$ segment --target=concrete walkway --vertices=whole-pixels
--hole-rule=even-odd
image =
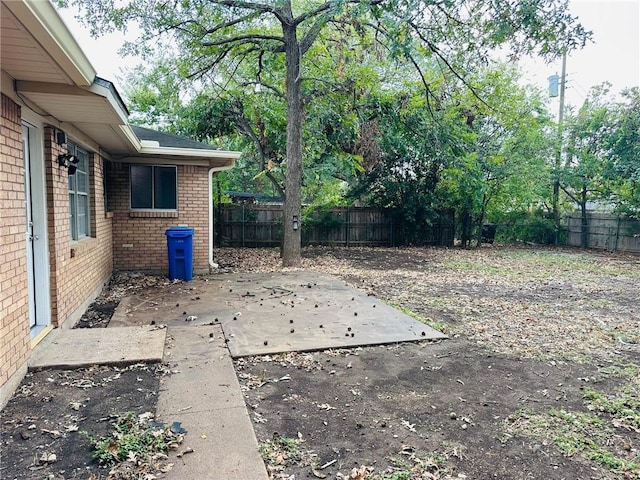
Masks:
[[[188,432],[179,450],[170,454],[174,467],[167,475],[166,479],[185,480],[267,480],[268,476],[258,450],[258,445],[231,359],[220,325],[207,326],[169,327],[170,338],[165,353],[165,361],[169,363],[172,371],[177,371],[166,378],[159,394],[157,409],[157,420],[168,424],[179,421]],[[188,447],[194,451],[177,459],[176,454],[185,451]]]
[[[153,326],[83,329],[55,330],[36,348],[28,367],[32,369],[57,368],[80,368],[98,364],[105,365],[120,365],[144,362],[157,363],[164,361],[169,364],[173,373],[163,379],[158,398],[156,420],[169,424],[178,421],[188,432],[179,450],[169,453],[175,467],[163,478],[178,480],[267,480],[268,476],[258,450],[258,445],[220,325],[191,325],[165,328]],[[178,458],[177,454],[188,448],[194,451]]]
[[[166,335],[166,329],[153,326],[135,326],[126,328],[112,329],[99,328],[85,329],[54,329],[35,349],[29,363],[29,369],[36,370],[46,368],[80,368],[98,364],[105,365],[133,364],[138,363],[157,363],[162,362]]]
[[[231,358],[235,356],[258,355],[267,353],[325,349],[446,338],[446,336],[383,303],[352,288],[336,278],[311,272],[227,275],[174,284],[122,300],[107,328],[54,331],[37,347],[29,368],[70,368],[101,364],[119,364],[143,362],[167,362],[173,373],[163,379],[158,399],[156,416],[159,421],[169,424],[179,421],[188,432],[180,449],[170,457],[175,467],[164,477],[173,480],[268,480],[267,474]],[[177,457],[188,448],[194,451]]]

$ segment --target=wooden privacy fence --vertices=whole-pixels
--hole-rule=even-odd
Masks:
[[[587,213],[586,235],[588,248],[603,249],[610,251],[614,251],[640,253],[640,220],[627,218],[609,214]],[[580,215],[569,215],[567,219],[567,245],[582,247],[582,219]]]
[[[404,233],[405,230],[394,214],[394,210],[362,207],[349,207],[347,208],[334,208],[317,212],[301,221],[302,245],[355,246],[399,246],[407,243]],[[281,205],[239,205],[225,204],[217,209],[216,224],[216,244],[221,246],[240,247],[265,247],[280,246],[283,232],[283,209]],[[453,212],[442,213],[443,222],[421,229],[419,243],[425,245],[453,245],[454,233]]]

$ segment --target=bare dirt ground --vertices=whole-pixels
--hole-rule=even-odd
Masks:
[[[640,257],[567,249],[496,247],[477,250],[439,249],[305,249],[303,267],[339,276],[355,287],[380,298],[451,335],[447,341],[244,358],[236,360],[236,368],[268,470],[273,479],[338,478],[385,480],[438,479],[640,479]],[[121,372],[104,367],[72,372],[52,371],[30,374],[2,414],[0,478],[146,478],[112,474],[92,462],[89,443],[75,428],[105,436],[110,414],[152,411],[163,368],[135,366]],[[216,250],[220,273],[279,270],[278,250]],[[117,301],[131,288],[162,289],[166,280],[139,276],[115,283],[84,320],[83,326],[105,326],[109,309],[104,304]],[[54,462],[41,461],[44,453],[56,455]]]

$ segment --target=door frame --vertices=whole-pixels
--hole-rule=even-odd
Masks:
[[[21,126],[29,128],[29,155],[31,207],[31,213],[34,225],[32,233],[40,238],[33,245],[33,261],[26,264],[32,263],[33,267],[32,273],[26,272],[33,277],[34,292],[29,282],[29,302],[34,304],[36,313],[35,324],[30,330],[30,339],[38,341],[50,329],[51,323],[50,268],[50,257],[48,235],[48,209],[46,191],[46,177],[44,147],[44,126],[40,117],[23,108]],[[26,209],[25,211],[25,228],[26,226]],[[28,318],[29,326],[32,318]]]

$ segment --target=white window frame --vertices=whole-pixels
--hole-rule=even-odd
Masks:
[[[155,164],[129,164],[129,207],[131,211],[146,212],[178,212],[178,200],[179,196],[178,191],[178,170],[177,165]],[[155,168],[172,168],[175,173],[175,208],[171,209],[163,209],[155,208],[155,191],[156,187],[155,182]],[[151,168],[152,173],[151,176],[152,181],[151,188],[151,196],[152,208],[137,208],[133,206],[132,201],[133,201],[132,194],[133,185],[132,180],[132,168],[141,167]]]
[[[90,165],[89,155],[87,151],[70,142],[68,144],[68,153],[77,157],[79,161],[76,165],[76,171],[73,175],[69,175],[69,180],[68,184],[69,188],[70,226],[70,233],[72,241],[78,241],[91,236],[91,227],[90,182],[91,180],[89,172]],[[78,190],[78,178],[82,175],[86,175],[86,191]],[[79,200],[81,198],[85,199],[86,211],[82,212]],[[85,232],[80,233],[82,227],[84,227]]]

